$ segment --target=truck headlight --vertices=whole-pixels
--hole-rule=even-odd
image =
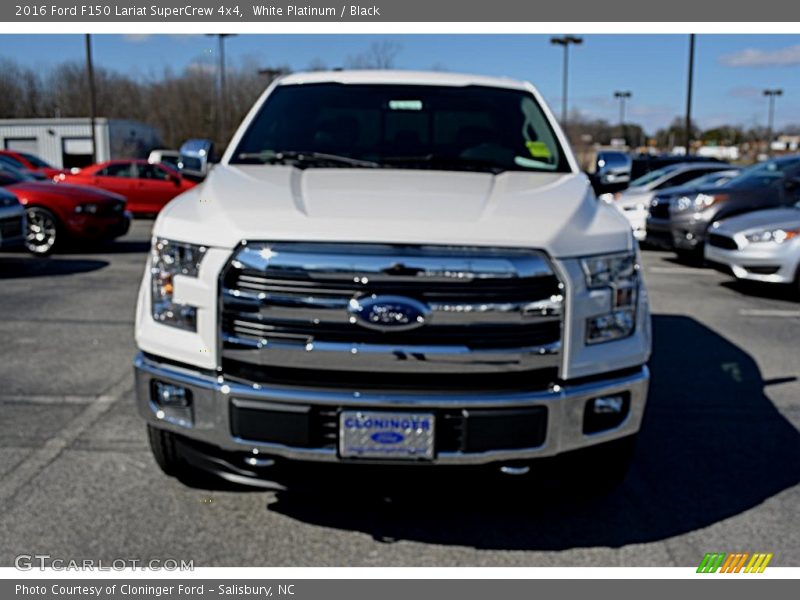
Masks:
[[[745,235],[745,237],[749,243],[766,243],[771,242],[779,244],[792,239],[800,235],[800,229],[794,229],[776,228],[774,229],[767,229],[758,231]]]
[[[609,293],[611,312],[591,317],[586,321],[586,344],[592,344],[621,339],[632,335],[635,330],[639,283],[639,266],[634,252],[588,257],[581,260],[582,267],[586,278],[586,284],[589,289],[605,290]]]
[[[200,246],[156,238],[153,242],[151,252],[151,308],[153,318],[160,323],[171,326],[191,331],[196,331],[196,307],[173,302],[174,284],[174,276],[179,275],[190,277],[197,277],[199,267],[206,250],[205,246]]]

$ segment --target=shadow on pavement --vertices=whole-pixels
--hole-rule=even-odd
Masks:
[[[49,257],[44,258],[28,256],[0,255],[0,279],[25,278],[34,277],[68,275],[95,271],[108,266],[109,262],[104,260]]]
[[[445,483],[427,489],[421,476],[417,493],[409,497],[384,497],[377,481],[364,478],[355,490],[343,491],[344,482],[324,481],[317,494],[279,493],[268,509],[308,523],[368,533],[380,541],[407,540],[490,549],[551,550],[598,546],[613,547],[660,540],[705,527],[741,513],[800,482],[800,434],[777,411],[763,392],[765,382],[750,355],[688,316],[654,316],[655,350],[651,365],[653,375],[648,409],[633,464],[624,483],[606,496],[564,494],[534,480],[527,486],[478,480],[459,488]]]
[[[751,281],[731,280],[720,283],[721,286],[742,294],[762,298],[796,302],[800,301],[800,287],[789,285],[762,283]]]

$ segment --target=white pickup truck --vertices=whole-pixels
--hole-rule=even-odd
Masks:
[[[267,482],[271,468],[318,462],[447,469],[446,465],[482,465],[517,474],[542,457],[585,456],[594,475],[614,479],[623,474],[645,408],[651,338],[649,307],[639,268],[637,243],[625,218],[613,207],[597,201],[551,112],[531,84],[506,79],[439,73],[374,71],[292,74],[274,82],[254,105],[205,183],[177,197],[161,212],[154,226],[152,250],[140,289],[136,319],[138,409],[147,422],[152,450],[160,467],[171,476],[206,470],[232,481]]]

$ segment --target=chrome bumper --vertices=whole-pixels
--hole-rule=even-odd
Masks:
[[[335,448],[302,448],[237,439],[231,435],[230,407],[232,398],[284,404],[297,404],[327,407],[374,408],[418,411],[428,409],[529,408],[535,406],[547,406],[548,413],[545,443],[533,448],[476,452],[439,452],[432,462],[436,464],[482,464],[500,461],[524,460],[550,456],[631,435],[639,431],[647,397],[649,372],[646,366],[624,376],[574,385],[556,386],[551,390],[531,392],[451,393],[441,392],[419,393],[384,393],[373,390],[361,392],[293,387],[249,386],[177,366],[162,364],[141,354],[134,359],[138,410],[149,424],[224,450],[300,460],[337,462],[354,462],[340,459]],[[583,434],[584,410],[589,399],[627,391],[630,395],[629,413],[623,422],[615,428],[591,434]],[[185,426],[159,418],[158,410],[151,400],[151,385],[154,380],[182,386],[192,391],[193,421],[192,426]]]

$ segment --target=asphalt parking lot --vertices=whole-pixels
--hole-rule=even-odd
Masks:
[[[38,553],[65,558],[194,560],[196,566],[696,566],[707,551],[773,552],[773,565],[800,566],[800,434],[800,303],[784,292],[734,285],[726,275],[674,262],[670,253],[649,251],[644,254],[644,272],[651,296],[655,342],[651,396],[635,461],[624,484],[605,498],[548,501],[546,489],[506,510],[500,497],[484,503],[485,494],[462,494],[443,503],[333,502],[324,494],[300,499],[273,493],[187,486],[160,473],[149,453],[144,426],[135,412],[132,389],[133,313],[152,222],[139,220],[127,236],[101,250],[36,258],[15,251],[0,254],[0,566],[11,566],[17,553]]]

